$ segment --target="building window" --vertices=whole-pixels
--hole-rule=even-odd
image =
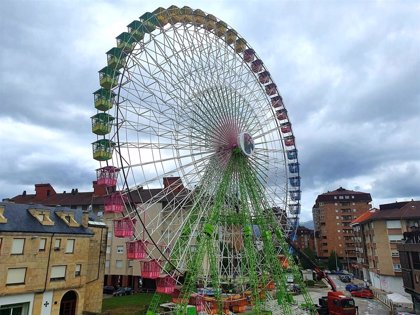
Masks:
[[[108,245],[106,249],[106,253],[109,254],[110,254],[111,250],[111,246]]]
[[[112,237],[112,232],[108,232],[107,237],[110,238]]]
[[[386,220],[386,225],[388,229],[397,228],[401,228],[401,221],[397,220],[388,220],[387,222]]]
[[[47,239],[45,238],[41,238],[39,241],[39,251],[45,251],[46,247],[46,243]]]
[[[392,243],[401,243],[403,238],[403,235],[388,235],[389,242]]]
[[[59,250],[60,250],[61,243],[61,239],[55,239],[54,244],[54,250],[58,251]]]
[[[123,268],[123,261],[121,260],[116,260],[116,268]]]
[[[3,305],[0,307],[0,314],[3,315],[13,315],[17,314],[22,315],[28,315],[29,313],[29,303],[21,303],[17,304],[13,304]]]
[[[12,285],[25,284],[26,268],[9,268],[8,270],[6,284],[8,285]]]
[[[124,246],[117,246],[117,253],[122,254],[124,251]]]
[[[74,248],[75,240],[73,239],[68,239],[66,243],[66,251],[64,252],[68,253],[72,253],[74,252]]]
[[[108,268],[109,268],[110,264],[110,262],[111,261],[107,260],[105,262],[105,267]]]
[[[79,277],[81,274],[81,264],[76,264],[75,269],[75,277]]]
[[[401,271],[401,265],[399,264],[393,264],[393,267],[394,271]]]
[[[11,254],[16,255],[23,254],[24,248],[25,239],[21,238],[15,238],[17,239],[13,239],[11,251]]]
[[[50,281],[56,281],[65,280],[66,268],[66,266],[65,265],[61,265],[59,266],[52,266],[51,271]]]

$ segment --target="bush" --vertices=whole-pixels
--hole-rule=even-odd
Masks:
[[[315,285],[315,281],[313,280],[306,280],[305,283],[305,285],[309,287],[313,287]]]

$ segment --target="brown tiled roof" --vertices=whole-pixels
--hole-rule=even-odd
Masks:
[[[8,200],[20,204],[36,204],[40,203],[49,206],[61,205],[62,206],[77,206],[95,204],[103,204],[103,197],[94,197],[93,192],[79,192],[75,193],[58,193],[54,195],[45,198],[41,200],[37,199],[35,194],[18,195]]]
[[[368,193],[350,190],[348,190],[342,187],[340,187],[334,191],[328,192],[317,196],[316,203],[321,202],[328,202],[347,201],[358,202],[363,201],[368,202],[372,201],[371,195]],[[351,198],[349,199],[335,199],[333,198],[338,196],[348,196]],[[354,195],[354,198],[350,197]]]
[[[18,204],[42,204],[48,206],[55,206],[57,205],[70,207],[71,206],[96,205],[104,205],[104,196],[95,196],[93,192],[76,192],[72,193],[59,193],[45,198],[41,200],[36,198],[35,194],[18,195],[8,200]],[[178,194],[165,192],[166,195],[161,200],[158,195],[163,192],[164,188],[149,189],[149,190],[140,188],[139,189],[131,192],[131,201],[135,203],[143,203],[148,201],[152,198],[155,197],[163,202],[169,202],[175,198],[185,196],[188,191],[186,190],[179,192]]]
[[[371,221],[390,220],[395,220],[400,219],[398,220],[420,219],[420,201],[411,201],[409,202],[403,202],[388,204],[381,206],[379,211],[376,211],[370,216],[359,223],[366,223]]]

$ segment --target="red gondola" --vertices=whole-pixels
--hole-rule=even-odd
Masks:
[[[134,234],[134,220],[129,217],[123,217],[125,218],[115,219],[113,220],[114,226],[114,236],[117,237],[123,238],[128,237],[132,237]]]
[[[280,129],[282,133],[287,133],[291,132],[291,125],[288,121],[287,123],[284,123],[280,125]]]
[[[127,255],[127,259],[145,259],[147,256],[147,242],[142,240],[137,240],[135,241],[128,242],[126,243]]]
[[[283,104],[281,96],[277,95],[277,96],[271,98],[271,103],[274,108],[277,108],[283,106]]]
[[[271,81],[270,78],[270,73],[267,71],[265,71],[259,74],[259,82],[262,84],[267,84]]]
[[[97,184],[100,185],[104,185],[108,187],[115,186],[117,182],[118,172],[119,174],[119,168],[112,166],[105,166],[107,167],[103,167],[96,170],[97,178]]]
[[[284,138],[284,142],[286,146],[294,146],[295,144],[294,136],[289,136]]]
[[[287,113],[286,109],[280,109],[282,110],[277,110],[276,112],[278,121],[279,120],[284,120],[288,119],[287,114]]]
[[[159,278],[161,269],[161,268],[159,263],[160,262],[154,259],[153,260],[142,262],[142,266],[141,275],[143,278],[155,279]]]
[[[124,211],[125,205],[126,200],[127,202],[127,198],[126,196],[121,194],[121,192],[117,192],[105,197],[104,208],[104,212],[107,213],[121,213]]]
[[[249,63],[250,62],[254,60],[255,58],[255,51],[252,49],[246,49],[244,52],[243,57],[244,55],[244,61]]]
[[[254,73],[258,73],[262,71],[263,69],[263,64],[262,60],[258,59],[254,61],[253,61],[251,65],[251,69]]]
[[[162,278],[158,278],[156,282],[156,292],[160,293],[169,294],[173,293],[175,289],[175,285],[176,283],[175,279],[169,276]]]
[[[275,84],[273,83],[269,84],[268,84],[265,89],[267,94],[267,95],[271,96],[277,94],[277,88]]]

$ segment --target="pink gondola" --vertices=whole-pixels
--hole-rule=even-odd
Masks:
[[[283,104],[281,96],[277,95],[277,96],[271,98],[271,103],[274,108],[277,108],[283,106]]]
[[[284,142],[286,146],[294,146],[295,144],[294,136],[289,136],[284,138]]]
[[[287,133],[291,132],[291,125],[288,121],[287,123],[284,123],[280,125],[280,129],[282,133]]]
[[[124,211],[125,205],[126,200],[127,202],[127,198],[126,196],[121,194],[121,192],[117,192],[105,197],[104,208],[104,212],[107,213],[121,213]]]
[[[126,243],[127,255],[127,259],[145,259],[147,256],[147,242],[142,240],[137,240],[135,241],[128,242]]]
[[[270,96],[277,94],[277,88],[275,84],[273,83],[269,84],[268,84],[265,89],[266,89],[266,94]]]
[[[97,184],[100,185],[104,185],[109,187],[114,186],[116,185],[118,176],[119,170],[117,167],[111,166],[105,166],[107,167],[103,167],[96,170],[97,178]]]
[[[134,220],[129,217],[125,217],[123,218],[115,219],[113,220],[114,226],[114,236],[117,237],[123,238],[128,237],[132,237],[134,234]]]
[[[156,282],[156,292],[160,293],[169,294],[173,293],[175,289],[175,285],[176,283],[175,279],[169,276],[162,278],[158,278]]]
[[[262,60],[258,59],[254,61],[253,61],[251,65],[251,69],[254,73],[258,73],[262,71],[263,69],[263,64]]]
[[[142,262],[141,276],[144,278],[155,279],[159,278],[161,269],[161,268],[159,263],[160,262],[154,259],[153,260]]]
[[[267,84],[271,81],[270,78],[270,73],[267,71],[265,71],[259,74],[259,82],[262,84]]]
[[[255,51],[252,49],[246,49],[243,54],[244,58],[244,61],[248,63],[254,60],[255,58]]]
[[[276,111],[277,119],[280,120],[284,120],[288,119],[287,115],[287,111],[285,109],[281,109],[281,110]]]

